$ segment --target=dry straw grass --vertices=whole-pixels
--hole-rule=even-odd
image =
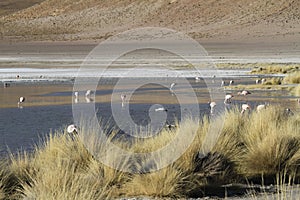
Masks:
[[[300,97],[300,85],[297,86],[292,89],[292,93],[297,96]]]
[[[123,166],[129,166],[134,168],[136,173],[123,172],[109,167],[98,161],[99,155],[104,156],[103,152],[91,155],[83,144],[85,133],[73,141],[67,134],[56,133],[49,136],[44,144],[36,147],[34,154],[24,154],[10,157],[9,161],[3,162],[0,173],[0,199],[19,199],[23,198],[36,199],[110,199],[124,197],[142,196],[179,198],[180,197],[200,197],[205,195],[205,186],[216,186],[229,183],[246,183],[247,179],[250,183],[258,177],[270,178],[274,181],[279,174],[285,173],[287,177],[293,176],[296,181],[299,177],[300,151],[300,116],[287,114],[281,107],[269,107],[259,113],[255,111],[241,115],[238,109],[234,109],[214,118],[205,117],[199,122],[192,119],[187,119],[174,130],[163,130],[154,137],[144,140],[137,140],[130,144],[124,144],[124,140],[114,140],[115,144],[126,147],[128,151],[137,152],[149,152],[159,149],[168,143],[178,134],[183,131],[187,136],[192,133],[197,133],[188,149],[174,162],[162,169],[156,168],[163,158],[150,159],[142,157],[138,160],[128,159],[119,160],[120,155],[113,155],[109,158]],[[82,127],[81,132],[93,132],[93,128]],[[145,166],[151,167],[152,172],[142,171]],[[171,152],[169,156],[173,156]]]
[[[286,76],[283,80],[284,83],[291,84],[300,84],[300,72],[299,70],[297,71],[292,73]]]
[[[277,63],[271,64],[273,63],[269,64],[268,63],[266,64],[260,64],[252,69],[251,73],[256,74],[286,74],[291,73],[295,71],[299,70],[300,67],[299,64],[275,64]]]

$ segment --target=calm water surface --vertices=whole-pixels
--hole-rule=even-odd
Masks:
[[[15,88],[18,87],[13,85],[9,88],[1,89],[1,93],[0,102],[3,107],[13,100],[14,107],[0,108],[0,156],[6,155],[8,151],[15,153],[21,150],[31,151],[35,145],[42,141],[45,136],[54,131],[63,129],[68,125],[74,122],[72,112],[72,85],[63,86],[55,85],[51,89],[51,85],[39,86],[31,84],[20,87],[17,93]],[[175,119],[181,121],[181,108],[176,98],[170,94],[168,88],[160,87],[156,85],[148,85],[137,90],[131,100],[124,105],[129,107],[129,112],[132,119],[137,125],[147,125],[150,121],[149,110],[153,104],[160,104],[168,110],[167,115],[167,119],[168,123],[173,123]],[[247,102],[254,106],[260,103],[267,102],[279,103],[293,107],[293,102],[289,101],[292,97],[286,92],[278,91],[256,91],[246,99],[241,97],[235,99],[233,103],[237,105]],[[102,124],[109,124],[114,127],[117,127],[112,116],[111,103],[106,101],[100,101],[107,95],[111,95],[113,88],[106,87],[104,88],[98,88],[96,92],[96,102],[95,107],[97,111],[97,116],[101,121]],[[209,107],[207,103],[209,99],[206,91],[202,89],[206,87],[204,83],[197,83],[191,79],[190,82],[194,89],[198,97],[203,96],[204,101],[200,101],[199,105],[192,106],[199,106],[201,115],[209,114]],[[15,99],[20,91],[28,92],[32,93],[29,98],[30,103],[24,104],[23,108],[16,107]],[[39,101],[47,101],[48,98],[53,101],[48,104],[58,104],[56,105],[38,105]],[[254,80],[245,79],[235,80],[240,83],[250,83]],[[183,92],[185,91],[185,85],[178,85],[176,89]],[[114,102],[113,105],[121,108],[121,102]],[[223,99],[218,99],[218,104],[223,106]],[[81,104],[87,103],[82,101]]]

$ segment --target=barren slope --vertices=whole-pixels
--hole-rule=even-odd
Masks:
[[[277,40],[299,41],[300,37],[300,0],[294,0],[184,0],[115,0],[46,0],[32,6],[13,13],[6,14],[0,21],[0,31],[2,39],[41,40],[76,40],[103,39],[110,35],[126,30],[137,27],[154,26],[166,27],[185,32],[196,39],[209,40],[236,40],[240,41],[255,40]],[[39,2],[36,0],[32,0],[32,2]]]

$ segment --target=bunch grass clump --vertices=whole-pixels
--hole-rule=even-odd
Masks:
[[[85,126],[80,129],[80,134],[74,138],[65,133],[58,132],[50,135],[42,145],[38,145],[32,154],[23,153],[18,155],[10,156],[9,160],[0,165],[0,199],[90,199],[114,199],[126,197],[146,196],[156,198],[177,198],[200,197],[205,196],[206,187],[221,187],[225,184],[239,183],[246,184],[257,179],[258,177],[275,181],[278,174],[284,174],[288,177],[293,176],[295,181],[300,178],[299,168],[300,164],[300,117],[296,114],[292,115],[281,108],[270,106],[260,112],[253,111],[241,114],[238,107],[213,117],[204,116],[201,120],[187,119],[177,123],[174,129],[164,129],[154,136],[141,140],[136,138],[130,142],[114,138],[115,134],[111,132],[107,140],[129,152],[129,156],[109,153],[104,147],[95,145],[87,146],[91,141],[95,141],[96,129],[92,126]],[[173,142],[177,144],[166,154],[160,154],[156,157],[148,157],[146,153],[158,151]],[[175,156],[174,152],[181,148],[185,149],[180,156],[175,158],[173,162],[164,165],[166,160]],[[114,167],[103,164],[102,160],[105,156]],[[184,140],[190,140],[189,146],[184,146]]]
[[[253,68],[251,72],[253,74],[288,74],[293,72],[299,70],[299,64],[279,64],[273,63],[275,64],[270,63],[272,64],[260,64],[260,65]]]
[[[284,83],[289,84],[300,84],[300,70],[296,71],[286,76],[283,80]]]

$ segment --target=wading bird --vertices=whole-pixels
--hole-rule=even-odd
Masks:
[[[230,80],[229,85],[233,85],[234,84],[234,80]]]
[[[246,111],[251,109],[250,105],[248,104],[242,104],[242,109],[241,114],[242,114]]]
[[[225,95],[224,105],[225,104],[229,104],[233,101],[230,100],[234,97],[232,94],[229,94]]]
[[[158,108],[157,109],[156,107],[155,112],[163,111],[167,112],[168,110],[162,107]]]
[[[67,132],[70,134],[76,134],[74,135],[78,134],[78,131],[77,126],[76,126],[73,124],[69,125],[67,128]]]
[[[221,87],[224,87],[225,83],[225,81],[222,81],[221,83]]]
[[[261,84],[263,84],[267,81],[266,80],[264,77],[261,81]]]
[[[125,94],[121,94],[121,107],[123,108],[125,105],[126,99],[126,95]]]
[[[176,84],[174,81],[170,86],[169,90],[170,89],[172,91]]]
[[[91,90],[87,90],[85,95],[86,97],[90,97],[92,93],[92,91]]]
[[[74,103],[78,103],[79,101],[79,96],[78,92],[74,92]]]
[[[126,94],[121,94],[121,100],[123,104],[126,100]]]
[[[257,112],[261,112],[262,110],[266,109],[267,105],[265,104],[261,104],[256,107]]]
[[[213,114],[214,113],[214,109],[216,106],[216,102],[209,102],[210,108],[210,113]]]
[[[18,108],[24,101],[25,103],[25,97],[20,97],[18,103]]]
[[[243,92],[238,92],[238,95],[241,95],[246,96],[252,93],[246,90],[241,91]]]
[[[260,80],[258,79],[256,79],[255,83],[258,84],[259,84]]]

